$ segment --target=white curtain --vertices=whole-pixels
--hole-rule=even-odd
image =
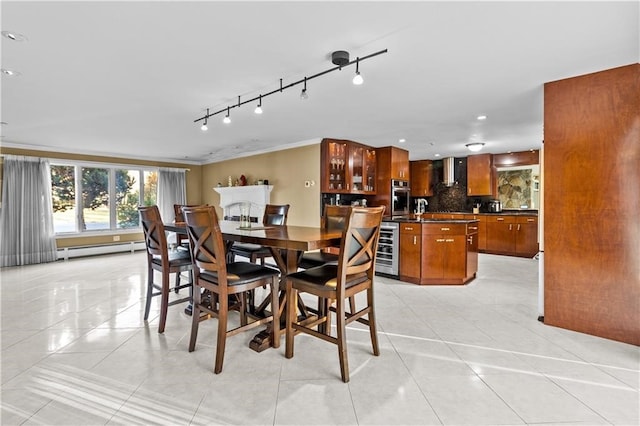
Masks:
[[[50,167],[48,159],[21,156],[5,155],[3,170],[2,201],[0,212],[0,266],[12,266],[51,262],[57,259],[53,219]]]
[[[160,168],[158,174],[158,206],[163,222],[170,222],[174,220],[174,204],[186,204],[186,170],[182,169]]]

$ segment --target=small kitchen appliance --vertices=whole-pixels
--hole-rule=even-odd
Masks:
[[[488,211],[492,213],[497,213],[502,212],[502,205],[500,200],[490,200],[488,206]]]

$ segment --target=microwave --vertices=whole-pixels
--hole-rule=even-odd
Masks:
[[[408,181],[392,180],[391,183],[391,216],[406,216],[410,214],[410,189]]]

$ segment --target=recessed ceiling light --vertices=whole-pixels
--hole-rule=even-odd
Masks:
[[[17,42],[26,41],[27,39],[24,35],[17,33],[9,31],[2,31],[1,33],[4,37],[13,41],[19,41]]]
[[[440,157],[440,154],[436,154],[433,156],[437,157]]]
[[[19,72],[7,69],[2,68],[0,70],[2,74],[12,77],[16,77],[21,75]]]
[[[478,117],[477,115],[477,120],[486,120],[487,116],[485,115],[479,115]]]
[[[405,140],[407,139],[401,138],[399,139],[399,143],[403,143],[407,141]]]

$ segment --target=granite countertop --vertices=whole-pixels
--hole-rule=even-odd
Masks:
[[[475,219],[430,219],[424,218],[419,220],[410,218],[396,217],[397,218],[385,219],[383,221],[403,222],[414,223],[442,223],[440,222],[453,223],[466,224],[476,222],[479,220]]]

